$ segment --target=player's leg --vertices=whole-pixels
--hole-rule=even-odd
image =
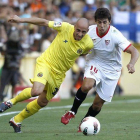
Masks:
[[[3,93],[5,88],[7,84],[9,84],[11,77],[9,70],[8,70],[4,68],[2,68],[2,71],[0,79],[1,83],[0,81],[0,102],[3,101],[4,96]]]
[[[100,98],[98,94],[96,94],[95,98],[92,105],[90,106],[87,113],[81,121],[82,123],[82,120],[86,117],[90,116],[94,117],[100,112],[103,105],[105,101],[104,100]],[[81,131],[80,127],[81,123],[79,125],[78,132],[82,132]]]
[[[66,125],[67,124],[68,124],[71,119],[75,117],[75,115],[77,112],[79,107],[85,99],[89,90],[92,88],[93,88],[94,84],[95,84],[95,80],[91,78],[87,78],[85,79],[84,79],[83,83],[81,87],[82,88],[79,88],[76,94],[71,110],[63,115],[61,118],[61,122]]]
[[[61,117],[61,122],[64,124],[68,124],[71,119],[74,118],[74,117],[77,112],[79,107],[85,99],[89,90],[93,88],[94,84],[96,83],[97,86],[100,82],[101,73],[100,70],[96,65],[95,63],[94,66],[92,61],[88,61],[90,62],[88,63],[86,68],[85,69],[84,78],[85,76],[83,83],[81,87],[77,92],[74,100],[73,105],[71,109],[72,110],[68,112]]]
[[[12,118],[9,123],[10,123],[10,124],[14,129],[16,133],[20,133],[21,131],[21,122],[25,119],[35,114],[36,113],[42,108],[47,105],[49,101],[46,99],[46,91],[44,91],[39,95],[38,99],[33,100],[33,101],[28,104],[27,104],[26,108],[22,110],[19,114]]]
[[[18,95],[11,99],[5,102],[1,103],[0,107],[0,111],[1,113],[8,109],[12,107],[12,105],[14,105],[18,102],[20,102],[30,98],[30,97],[34,97],[40,95],[43,91],[45,87],[45,85],[41,83],[37,82],[34,82],[33,87],[31,88],[25,88],[25,89],[21,91],[22,92],[18,94]]]
[[[38,101],[34,101],[28,104],[26,108],[13,118],[10,121],[10,123],[13,127],[15,131],[16,132],[20,132],[21,130],[20,131],[21,126],[20,125],[23,120],[28,117],[38,112],[40,108],[41,108],[47,105],[50,100],[54,97],[57,92],[59,88],[61,83],[62,83],[62,79],[56,80],[57,81],[52,80],[52,82],[49,78],[49,83],[47,83],[42,92],[39,96],[37,100]],[[36,88],[35,84],[34,84],[32,92],[35,96],[38,92],[40,92],[38,88]],[[54,84],[58,83],[57,84],[57,85]]]
[[[43,91],[45,87],[45,85],[39,82],[34,82],[33,87],[31,88],[27,88],[25,89],[14,98],[10,100],[12,103],[13,104],[17,104],[15,103],[20,102],[30,98],[31,97],[35,97],[40,95]]]
[[[45,62],[40,60],[42,59],[38,58],[37,61],[35,71],[34,77],[35,78],[31,79],[32,84],[33,82],[33,87],[31,88],[27,88],[23,90],[23,91],[14,98],[11,98],[13,99],[7,101],[7,102],[2,103],[0,106],[0,112],[2,112],[6,110],[11,107],[18,102],[28,99],[31,97],[34,97],[40,95],[43,91],[45,87],[47,81],[44,79],[50,79],[45,77],[48,77],[46,76],[49,72],[46,67],[47,67],[45,63],[43,63]],[[36,82],[37,81],[39,82]]]
[[[13,104],[17,104],[15,103],[31,98],[29,97],[34,97],[40,95],[43,91],[45,87],[47,81],[44,79],[47,79],[45,73],[47,69],[46,68],[46,64],[39,58],[37,58],[37,61],[34,74],[34,78],[29,80],[33,83],[33,87],[31,88],[27,88],[25,89],[19,94],[14,98],[10,100],[12,103]]]
[[[87,113],[84,118],[90,116],[94,117],[98,114],[99,114],[104,103],[104,102],[108,101],[106,102],[111,102],[114,92],[115,88],[117,84],[118,80],[117,78],[115,79],[110,79],[107,77],[102,77],[101,75],[102,79],[101,81],[96,87],[96,91],[97,93],[94,100],[92,105],[89,108]],[[80,132],[80,129],[77,131]]]
[[[12,76],[11,70],[3,69],[2,71],[1,82],[2,80],[0,88],[0,94],[3,94],[5,86],[9,84],[11,80]],[[0,113],[4,111],[6,107],[6,109],[7,109],[11,107],[13,105],[10,103],[2,102],[0,105]]]
[[[100,112],[103,105],[105,101],[104,100],[100,98],[98,94],[96,94],[95,98],[92,105],[90,106],[87,113],[84,118],[90,116],[94,117]]]
[[[14,96],[15,91],[15,87],[16,87],[18,83],[19,85],[19,76],[20,78],[19,70],[17,69],[16,69],[12,70],[11,74],[12,73],[11,81],[12,89],[12,93],[11,91],[12,95],[11,97],[13,98]]]
[[[79,107],[85,99],[87,95],[87,93],[88,93],[90,89],[92,89],[95,83],[95,80],[91,78],[88,78],[84,79],[83,83],[81,87],[82,88],[79,88],[75,96],[75,97],[71,110],[73,112],[76,114],[78,110]]]
[[[14,119],[16,123],[20,123],[26,118],[27,118],[32,115],[39,111],[39,109],[43,108],[44,107],[48,104],[48,100],[46,98],[46,91],[42,92],[39,96],[38,99],[33,100],[33,101],[28,104],[27,104],[26,108],[17,115],[14,117]]]

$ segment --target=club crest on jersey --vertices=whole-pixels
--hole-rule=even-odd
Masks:
[[[37,74],[38,77],[42,77],[43,75],[43,73],[41,72]]]
[[[62,22],[54,22],[54,27],[60,27],[62,24]]]
[[[105,44],[108,45],[110,42],[110,40],[105,40]]]
[[[78,49],[77,52],[78,54],[82,54],[83,50],[82,49]]]

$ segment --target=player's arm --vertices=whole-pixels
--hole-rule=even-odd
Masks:
[[[131,58],[129,64],[128,62],[127,68],[129,72],[129,73],[133,74],[135,71],[135,70],[134,66],[137,61],[139,57],[139,53],[137,49],[132,45],[124,52],[130,53],[131,54]]]
[[[88,47],[87,46],[85,52],[79,56],[86,56],[87,54],[91,54],[93,50],[92,50],[94,46],[93,43],[92,41]]]
[[[8,19],[8,22],[15,23],[28,23],[42,26],[48,26],[49,20],[44,19],[35,17],[27,18],[21,18],[16,15],[12,16]]]
[[[79,55],[81,56],[86,56],[88,53],[84,54]]]

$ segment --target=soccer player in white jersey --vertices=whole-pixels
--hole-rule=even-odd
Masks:
[[[61,122],[65,125],[69,123],[70,119],[74,118],[77,112],[79,107],[82,103],[86,97],[89,90],[95,85],[97,94],[96,95],[92,105],[90,107],[85,117],[89,116],[93,116],[94,117],[100,112],[104,102],[111,102],[114,92],[116,86],[121,73],[122,66],[121,63],[121,50],[123,51],[131,54],[131,58],[127,66],[128,71],[131,75],[132,74],[136,71],[135,70],[134,66],[139,56],[139,54],[137,50],[121,33],[121,32],[114,27],[110,25],[111,19],[111,15],[108,9],[104,8],[100,8],[95,12],[95,16],[94,16],[96,24],[89,27],[89,31],[88,33],[89,35],[92,39],[94,43],[94,47],[92,51],[92,54],[88,55],[87,56],[87,61],[85,69],[84,78],[82,86],[78,90],[75,97],[71,110],[64,114],[61,118]]]

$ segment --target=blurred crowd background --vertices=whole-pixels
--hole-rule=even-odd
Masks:
[[[8,39],[7,35],[12,26],[16,27],[19,31],[19,35],[15,36],[12,35],[14,40],[15,39],[20,40],[23,48],[26,52],[35,51],[43,52],[49,45],[55,36],[55,32],[54,32],[48,28],[27,24],[18,24],[12,25],[6,22],[6,20],[9,16],[16,15],[20,16],[21,17],[28,18],[33,16],[43,18],[50,20],[59,21],[65,21],[70,23],[73,24],[77,21],[78,18],[83,17],[87,18],[89,20],[90,24],[90,25],[95,24],[94,18],[94,13],[96,9],[100,7],[104,7],[108,8],[111,12],[112,16],[117,11],[134,11],[132,12],[140,11],[140,1],[138,0],[84,0],[56,0],[58,1],[52,0],[0,0],[0,41],[1,43],[5,43]]]
[[[53,39],[57,36],[55,31],[49,28],[42,26],[37,26],[35,25],[22,23],[18,24],[12,24],[7,22],[7,18],[10,16],[17,15],[23,18],[37,17],[55,21],[65,21],[73,24],[81,17],[86,17],[89,21],[90,25],[95,24],[94,17],[94,13],[98,7],[104,7],[109,9],[113,17],[116,12],[121,11],[126,11],[134,13],[140,11],[140,0],[0,0],[0,48],[1,54],[5,55],[4,59],[7,59],[4,65],[8,65],[11,64],[11,60],[15,61],[15,68],[19,69],[20,65],[20,62],[16,60],[21,60],[25,55],[34,52],[39,52],[41,53],[45,51],[51,43]],[[71,89],[71,95],[75,94],[76,90],[81,84],[83,74],[85,62],[85,57],[80,57],[76,62],[72,69],[72,73],[73,87],[75,87]],[[21,84],[26,81],[24,79],[24,75],[19,74],[20,79],[18,84]],[[13,58],[6,55],[6,54],[17,55],[17,57]],[[123,89],[116,90],[121,94],[123,93]],[[0,91],[0,95],[4,91]],[[6,67],[9,69],[11,66]],[[113,19],[112,22],[113,25]]]

